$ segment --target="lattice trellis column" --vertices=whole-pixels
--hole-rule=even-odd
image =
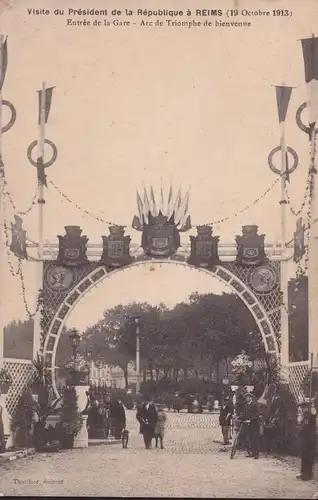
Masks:
[[[309,361],[301,361],[299,362],[294,362],[289,364],[289,386],[292,393],[296,400],[299,401],[303,399],[304,395],[302,388],[302,384],[308,372],[309,368]]]
[[[7,395],[6,402],[6,407],[9,414],[12,415],[18,403],[20,397],[23,392],[30,384],[34,372],[33,363],[29,360],[23,360],[12,358],[4,358],[4,367],[10,374],[13,380],[12,384]]]

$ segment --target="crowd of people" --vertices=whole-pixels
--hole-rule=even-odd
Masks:
[[[236,415],[236,423],[234,417],[234,413],[235,401],[229,396],[225,398],[220,411],[219,422],[222,430],[223,442],[225,446],[231,444],[231,432],[238,423],[245,425],[245,437],[247,438],[248,450],[248,455],[258,460],[260,452],[260,439],[263,424],[259,403],[254,395],[248,393],[244,395],[245,403],[240,413]],[[313,479],[316,453],[317,430],[316,421],[316,409],[307,402],[301,404],[302,411],[302,415],[299,436],[301,448],[301,470],[297,478],[305,481]]]
[[[257,398],[251,392],[243,395],[244,404],[240,406],[239,410],[233,394],[224,397],[220,410],[219,419],[223,440],[225,446],[232,444],[231,440],[233,432],[237,432],[239,428],[244,429],[242,433],[246,443],[248,456],[258,459],[260,455],[260,440],[263,429],[264,423]],[[126,428],[126,417],[125,408],[121,400],[113,398],[107,393],[102,395],[91,391],[90,398],[90,410],[88,416],[88,426],[89,432],[96,427],[107,427],[107,433],[111,432],[115,439],[121,439]],[[167,418],[163,404],[155,403],[150,396],[145,396],[136,403],[136,418],[139,424],[139,431],[143,438],[145,449],[151,449],[153,439],[156,447],[164,448],[165,427]],[[304,480],[309,480],[313,478],[313,474],[316,450],[316,410],[306,403],[302,405],[302,419],[299,436],[301,445],[301,472],[297,478]],[[188,411],[196,413],[202,411],[195,399],[188,397]]]
[[[90,438],[94,438],[96,433],[101,428],[106,436],[112,435],[116,439],[120,439],[122,432],[126,427],[126,415],[124,405],[120,399],[112,398],[110,394],[91,390],[88,396],[89,397],[88,426],[88,433]]]

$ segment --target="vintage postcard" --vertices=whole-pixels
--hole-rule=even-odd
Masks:
[[[318,93],[318,2],[314,0],[19,0],[0,0],[0,494],[4,496],[45,496],[253,498],[318,498],[317,435],[318,384],[318,198],[317,169]]]

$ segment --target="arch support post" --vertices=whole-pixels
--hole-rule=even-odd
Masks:
[[[284,256],[281,261],[280,270],[281,301],[281,321],[280,332],[281,348],[280,353],[281,375],[282,380],[286,383],[290,382],[289,381],[289,327],[288,304],[288,262]]]

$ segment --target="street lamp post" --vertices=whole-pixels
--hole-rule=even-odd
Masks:
[[[140,392],[140,319],[139,317],[135,317],[134,322],[135,320],[136,330],[136,393]]]
[[[70,335],[69,335],[71,346],[73,350],[73,356],[75,360],[77,352],[79,346],[81,337],[79,331],[76,329],[72,329]]]

